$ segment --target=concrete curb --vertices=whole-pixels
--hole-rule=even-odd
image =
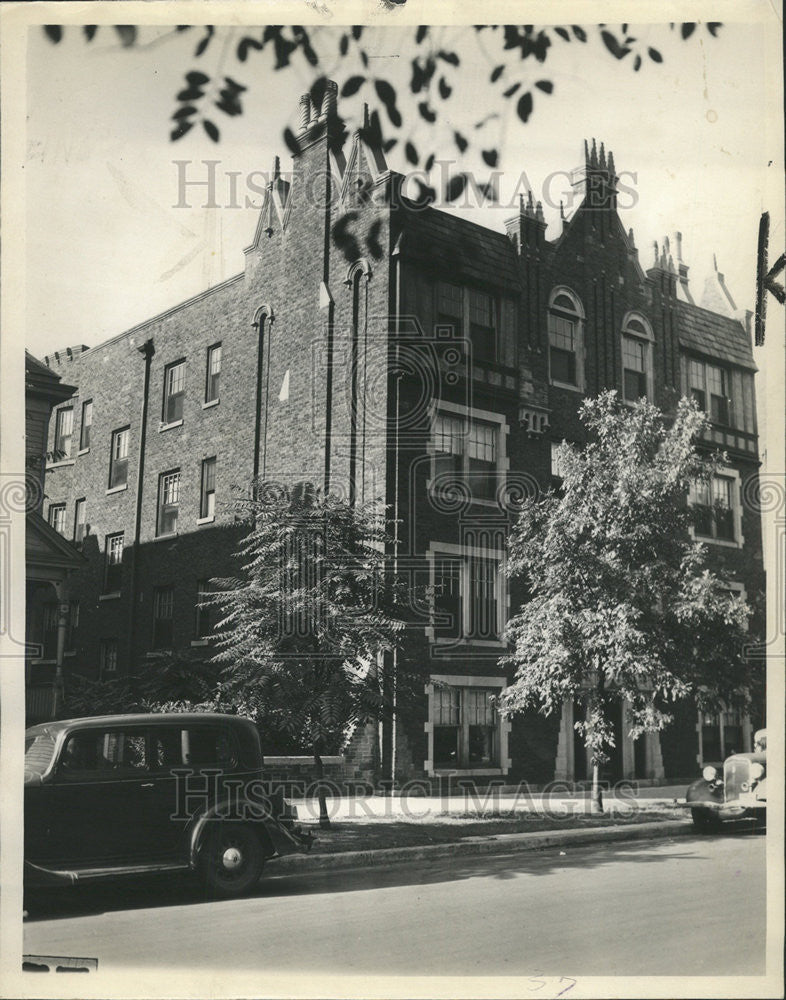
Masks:
[[[298,873],[309,871],[368,867],[406,861],[412,861],[454,856],[468,856],[537,850],[542,848],[581,845],[592,843],[647,839],[663,836],[680,836],[695,832],[690,820],[669,821],[556,831],[507,834],[463,838],[454,842],[418,846],[326,854],[290,855],[274,860],[268,869],[269,875]]]

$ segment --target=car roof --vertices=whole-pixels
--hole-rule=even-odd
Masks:
[[[73,718],[40,723],[27,729],[28,734],[35,735],[39,733],[48,732],[52,735],[75,728],[99,728],[107,726],[194,724],[229,724],[256,728],[252,720],[242,716],[220,713],[182,712],[184,713],[171,712],[167,713],[137,713],[111,714]]]

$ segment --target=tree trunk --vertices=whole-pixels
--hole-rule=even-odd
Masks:
[[[600,814],[604,812],[603,803],[602,790],[600,786],[599,774],[600,768],[597,760],[593,759],[592,778],[591,805],[590,812],[593,814]]]
[[[331,823],[327,808],[325,786],[323,782],[324,776],[324,769],[322,759],[315,747],[314,756],[318,784],[319,814],[319,825],[321,829],[326,829],[331,827]]]

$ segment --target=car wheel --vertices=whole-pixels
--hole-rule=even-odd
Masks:
[[[721,825],[718,819],[713,813],[708,810],[697,808],[692,808],[691,812],[693,823],[696,829],[704,833],[718,832]]]
[[[202,854],[202,868],[205,884],[210,893],[226,897],[239,896],[250,890],[260,878],[264,863],[263,851],[257,835],[247,826],[231,822],[216,824],[208,831]]]

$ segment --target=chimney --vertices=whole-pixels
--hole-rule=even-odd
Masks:
[[[678,275],[678,297],[691,304],[695,304],[689,288],[688,277],[689,267],[683,262],[682,251],[682,234],[678,230],[675,234]]]

